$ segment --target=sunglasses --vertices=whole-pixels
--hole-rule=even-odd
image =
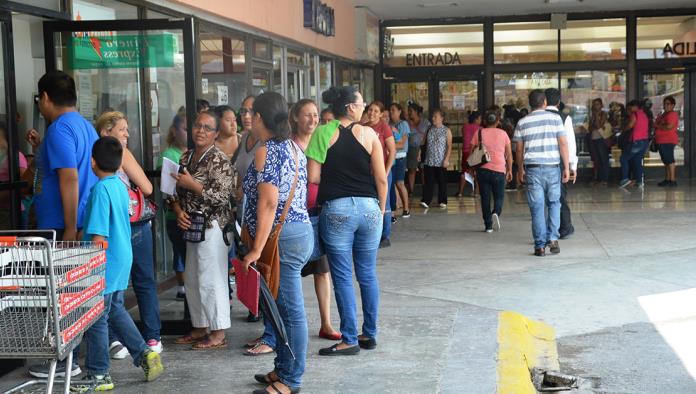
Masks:
[[[214,128],[208,125],[205,125],[200,123],[196,123],[193,125],[193,129],[195,130],[202,129],[208,133],[216,132],[217,130]]]

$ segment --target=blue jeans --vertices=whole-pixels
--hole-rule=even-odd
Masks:
[[[558,240],[559,236],[560,216],[561,172],[558,166],[525,167],[527,184],[527,197],[532,219],[532,229],[535,248],[544,248],[547,242]]]
[[[308,329],[301,278],[301,271],[311,255],[313,242],[311,224],[307,223],[293,222],[284,224],[279,237],[280,277],[280,284],[276,301],[279,311],[284,323],[290,347],[295,359],[284,344],[280,344],[276,347],[275,370],[281,382],[292,389],[301,387],[302,377],[305,367],[308,339]]]
[[[631,172],[636,182],[641,183],[643,182],[643,158],[648,145],[648,140],[639,140],[632,143],[629,149],[623,151],[620,158],[622,181],[628,180]]]
[[[358,330],[355,292],[353,286],[353,267],[360,286],[364,321],[361,334],[374,339],[377,334],[377,320],[379,301],[379,285],[376,273],[377,250],[379,245],[382,217],[377,199],[364,197],[348,197],[331,200],[323,204],[320,220],[320,230],[331,271],[339,314],[341,318],[340,330],[343,336],[343,342],[351,346],[358,343]]]
[[[134,365],[139,367],[142,359],[143,354],[147,347],[131,317],[126,310],[123,303],[123,290],[104,295],[104,314],[84,333],[83,342],[87,344],[88,349],[85,361],[85,367],[88,373],[98,375],[108,374],[110,368],[109,347],[109,329],[112,329],[132,356]],[[79,346],[74,351],[74,359],[78,360]]]
[[[172,254],[173,252],[172,260],[173,270],[178,273],[183,273],[185,269],[186,247],[186,243],[182,238],[183,231],[178,228],[176,220],[167,218],[166,221],[166,228],[168,237],[172,245]]]
[[[388,192],[385,208],[385,213],[383,216],[383,225],[381,237],[382,240],[390,238],[391,233],[392,219],[391,221],[392,215],[392,206],[390,202],[390,197]],[[388,191],[392,189],[392,171],[390,171],[387,178]]]
[[[157,287],[155,277],[153,255],[153,241],[150,221],[145,223],[133,224],[131,227],[132,234],[131,238],[133,257],[133,262],[131,270],[131,279],[134,292],[136,296],[142,327],[142,335],[145,340],[149,340],[154,339],[159,341],[161,325]]]

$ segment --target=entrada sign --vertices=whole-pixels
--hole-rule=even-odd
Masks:
[[[447,53],[439,53],[435,54],[431,53],[409,54],[406,55],[406,66],[412,67],[415,66],[429,66],[452,65],[461,65],[461,61],[457,52],[453,53],[445,52]]]
[[[680,56],[696,56],[696,42],[676,42],[672,45],[669,43],[666,44],[663,50],[663,54],[666,56],[669,54]]]
[[[335,24],[334,9],[323,3],[318,0],[304,0],[304,27],[309,28],[314,31],[325,36],[335,36]]]

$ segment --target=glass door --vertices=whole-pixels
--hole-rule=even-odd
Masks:
[[[254,65],[252,72],[252,95],[257,96],[270,90],[270,84],[272,68],[258,65]]]
[[[449,81],[438,81],[439,97],[439,105],[446,115],[446,121],[453,135],[453,156],[457,160],[450,160],[450,170],[461,171],[462,129],[464,124],[468,123],[468,116],[471,112],[479,109],[479,84],[477,80],[449,80]]]
[[[44,22],[44,37],[46,70],[60,69],[73,76],[76,84],[78,98],[77,109],[88,121],[95,121],[103,112],[114,110],[122,112],[127,116],[129,125],[129,148],[152,179],[155,191],[154,198],[162,207],[162,197],[159,193],[157,163],[161,152],[167,148],[167,137],[176,114],[186,114],[187,127],[190,131],[195,118],[195,93],[193,31],[193,21],[189,18],[177,20],[58,21]],[[172,264],[166,264],[169,248],[164,229],[164,215],[160,214],[154,222],[155,264],[158,276],[167,277]],[[189,147],[193,143],[189,136]]]
[[[688,112],[687,83],[689,74],[681,73],[642,74],[642,94],[640,97],[651,99],[652,103],[652,110],[655,117],[659,116],[663,111],[663,102],[665,97],[671,96],[676,100],[676,105],[674,109],[679,115],[679,124],[677,128],[679,143],[675,148],[675,158],[677,166],[683,166],[685,163],[685,149],[686,143],[685,136],[689,133],[685,133],[686,126],[685,117]],[[660,159],[659,153],[647,151],[644,163],[646,167],[651,166],[661,167],[662,163]]]
[[[389,88],[390,96],[391,100],[390,103],[399,103],[406,112],[409,102],[415,102],[422,106],[424,110],[423,116],[427,118],[429,116],[430,100],[429,81],[391,81]]]

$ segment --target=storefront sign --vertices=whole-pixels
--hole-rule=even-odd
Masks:
[[[445,53],[439,53],[435,54],[431,53],[409,54],[406,55],[406,66],[412,67],[417,66],[430,66],[453,65],[461,65],[461,62],[458,53],[451,53],[447,52]]]
[[[666,44],[663,50],[664,56],[669,56],[673,55],[685,57],[696,56],[696,42],[676,42],[672,45],[669,43]]]
[[[334,9],[326,4],[322,3],[318,0],[304,0],[304,27],[308,28],[320,34],[327,36],[335,36],[335,24]]]
[[[87,34],[76,34],[70,39],[68,47],[71,69],[137,68],[156,67],[174,67],[174,54],[176,50],[176,42],[173,34],[143,35],[128,35],[94,36]]]

